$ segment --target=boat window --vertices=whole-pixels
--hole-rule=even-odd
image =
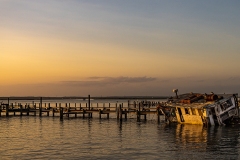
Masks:
[[[231,99],[227,100],[226,102],[229,108],[230,107],[233,105],[233,104],[231,100]]]
[[[190,114],[189,111],[189,109],[187,108],[185,108],[185,114]]]
[[[226,106],[224,104],[220,104],[220,106],[223,112],[226,108]]]
[[[220,106],[222,110],[223,111],[232,106],[233,105],[231,99],[230,99],[226,101],[221,104],[220,105]]]
[[[196,110],[192,108],[191,107],[192,113],[192,115],[196,115]]]

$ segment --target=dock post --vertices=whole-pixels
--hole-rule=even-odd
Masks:
[[[77,106],[75,102],[75,112],[77,110]],[[76,112],[75,117],[77,117],[77,113]]]
[[[124,113],[125,111],[125,119],[127,119],[127,109],[125,109]]]
[[[9,97],[8,99],[8,104],[6,106],[6,116],[9,116]]]
[[[157,110],[158,122],[159,124],[160,122],[160,112],[158,108]]]
[[[85,109],[83,109],[83,118],[85,118]]]
[[[99,109],[99,119],[101,119],[101,109]]]
[[[47,110],[47,116],[49,116],[50,108],[50,103],[48,103],[48,109],[47,107],[48,112]]]
[[[52,110],[52,114],[53,118],[55,116],[54,113],[55,115],[55,110],[53,106]],[[58,106],[56,102],[55,107],[57,111]]]
[[[63,109],[64,108],[60,107],[60,120],[63,120]]]
[[[88,110],[90,110],[90,95],[88,95]]]
[[[117,107],[117,102],[116,104],[116,108],[117,120],[119,120],[119,112],[120,108],[119,110],[120,107]]]
[[[122,120],[122,108],[121,103],[119,107],[120,120],[121,122]]]
[[[34,112],[34,116],[36,116],[36,103],[33,102]]]
[[[34,116],[36,116],[36,104],[33,103]]]
[[[34,101],[32,101],[32,110],[34,107]]]
[[[40,101],[39,110],[39,115],[41,118],[42,114],[42,97],[40,97]]]
[[[24,115],[23,114],[22,110],[23,108],[22,104],[20,104],[20,116]]]
[[[67,111],[67,116],[69,119],[69,110],[68,105],[69,104],[65,103],[65,107]]]
[[[6,116],[9,116],[9,104],[6,104]]]
[[[61,110],[60,112],[61,108],[61,103],[60,102],[58,107],[59,109],[58,108],[60,114]]]
[[[28,103],[27,106],[27,116],[29,116],[30,107]]]
[[[137,122],[140,122],[140,112],[141,111],[137,110]]]
[[[54,118],[54,108],[52,108],[52,115]]]
[[[90,104],[91,106],[90,99],[90,95],[88,95],[88,109],[90,112]],[[88,113],[88,117],[92,118],[90,117],[92,116],[91,113]]]
[[[16,106],[16,103],[14,106],[12,102],[12,108],[13,110]],[[14,112],[14,117],[15,115],[15,110]]]

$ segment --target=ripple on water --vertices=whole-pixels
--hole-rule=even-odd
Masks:
[[[100,120],[96,118],[90,119],[75,118],[65,119],[61,122],[58,117],[38,117],[31,116],[27,117],[0,117],[0,151],[1,159],[204,159],[238,159],[239,145],[240,140],[239,138],[240,134],[239,126],[217,127],[204,128],[202,125],[173,125],[157,124],[156,120],[150,120],[146,122],[136,122],[136,119],[129,119],[120,123],[115,118],[107,120],[105,119]]]

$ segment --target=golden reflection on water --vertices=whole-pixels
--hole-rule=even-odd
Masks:
[[[178,124],[176,127],[176,143],[180,144],[184,146],[185,145],[195,147],[193,148],[199,147],[199,146],[199,145],[188,145],[191,144],[202,144],[200,145],[201,147],[205,148],[204,147],[206,148],[207,142],[207,133],[208,133],[206,128],[202,125],[198,125],[184,124]]]

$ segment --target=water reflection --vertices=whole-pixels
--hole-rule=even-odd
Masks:
[[[239,141],[240,125],[230,126],[218,126],[206,128],[201,125],[186,125],[174,124],[166,125],[164,122],[158,125],[156,121],[136,122],[135,118],[120,122],[115,119],[87,119],[77,118],[61,121],[57,118],[51,117],[24,117],[0,118],[1,121],[0,126],[0,147],[1,159],[90,159],[239,159],[238,155],[240,146]]]
[[[184,125],[178,124],[176,127],[176,143],[179,144],[184,145],[192,143],[201,143],[206,144],[207,140],[207,129],[202,125]]]
[[[117,121],[117,123],[119,127],[118,126],[119,130],[119,136],[123,135],[122,134],[122,121]]]
[[[207,151],[209,152],[213,151],[217,154],[229,155],[228,156],[228,158],[233,157],[230,159],[235,158],[233,159],[238,159],[239,149],[239,140],[240,134],[239,136],[240,129],[240,125],[235,125],[231,126],[222,126],[209,128],[208,141]]]
[[[180,152],[186,156],[192,151],[197,152],[197,155],[201,155],[205,157],[205,158],[218,157],[230,159],[238,159],[240,144],[239,146],[240,136],[240,125],[230,126],[212,126],[208,128],[201,125],[194,125],[180,124],[175,125],[169,125],[164,127],[166,133],[170,133],[175,128],[175,134],[168,134],[174,136],[173,139],[175,145],[168,149],[172,151],[177,151],[176,156]],[[200,154],[204,152],[206,154]]]

